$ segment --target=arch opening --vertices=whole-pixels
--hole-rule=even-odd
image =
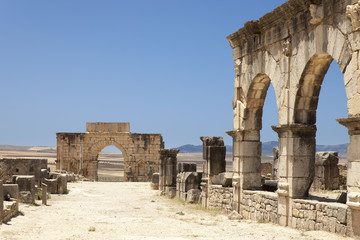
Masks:
[[[309,61],[304,70],[300,80],[295,102],[294,115],[294,122],[310,126],[316,126],[317,129],[313,143],[315,144],[314,149],[316,149],[311,157],[307,161],[313,162],[314,172],[313,180],[311,185],[309,195],[321,201],[335,201],[339,194],[323,194],[323,190],[333,190],[346,189],[346,174],[342,166],[346,164],[346,159],[348,140],[347,132],[335,119],[347,116],[347,100],[344,82],[344,74],[340,71],[340,67],[328,53],[321,52],[314,55]],[[328,165],[324,164],[330,161]]]
[[[262,73],[256,76],[250,85],[247,95],[246,109],[244,114],[245,124],[245,130],[248,130],[253,140],[249,141],[254,143],[252,159],[256,162],[257,169],[254,171],[260,180],[263,176],[267,180],[273,180],[275,178],[272,166],[273,156],[273,147],[276,147],[278,138],[276,133],[272,131],[271,126],[273,125],[277,125],[278,121],[278,115],[277,102],[274,88],[268,75]],[[274,191],[277,189],[268,188],[267,182],[262,182],[257,184],[259,185],[253,187],[267,191]],[[257,139],[256,143],[253,141]]]
[[[113,145],[109,145],[101,149],[97,156],[97,162],[98,166],[97,171],[98,177],[98,181],[107,182],[123,182],[124,180],[124,157],[122,151],[118,148]]]

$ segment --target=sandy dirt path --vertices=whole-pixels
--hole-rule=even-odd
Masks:
[[[350,239],[324,232],[303,232],[266,223],[260,223],[242,220],[229,220],[226,215],[215,211],[205,211],[192,205],[186,204],[178,200],[172,200],[158,196],[158,192],[150,190],[149,183],[118,183],[81,182],[69,184],[70,193],[66,195],[53,195],[48,202],[49,206],[33,206],[21,205],[20,210],[25,214],[12,219],[8,224],[0,225],[0,239],[10,240],[15,239],[122,239],[130,240],[135,239],[170,239],[174,240],[195,239],[199,240],[220,239],[274,239],[278,240],[285,239]]]

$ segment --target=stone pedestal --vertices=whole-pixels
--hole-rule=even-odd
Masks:
[[[352,228],[349,232],[353,232],[355,236],[360,236],[360,181],[360,117],[355,117],[353,118],[337,119],[338,122],[348,128],[348,132],[350,137],[350,143],[348,147],[347,158],[348,163],[347,179],[347,189],[348,193],[347,204],[351,209],[352,221]]]
[[[291,199],[305,197],[307,196],[314,177],[316,143],[315,138],[316,130],[316,126],[312,125],[298,124],[289,124],[291,125],[272,126],[273,130],[277,132],[279,136],[279,156],[278,175],[279,179],[278,190],[279,203],[278,207],[279,221],[280,225],[285,226],[290,225],[291,217],[291,207],[289,203]]]
[[[166,190],[167,189],[171,189],[168,187],[174,188],[176,193],[176,187],[177,165],[177,155],[179,151],[180,150],[174,149],[161,149],[163,150],[159,150],[160,156],[160,162],[159,183],[159,188],[164,194]]]

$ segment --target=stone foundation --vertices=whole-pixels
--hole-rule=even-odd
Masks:
[[[211,209],[222,209],[227,211],[230,212],[233,210],[233,188],[231,187],[223,187],[220,185],[210,185],[209,187],[208,208]]]

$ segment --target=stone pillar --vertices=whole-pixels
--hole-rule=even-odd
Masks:
[[[47,205],[47,185],[44,183],[41,184],[42,188],[42,203],[43,205]]]
[[[351,210],[352,224],[352,229],[349,230],[357,236],[360,236],[360,181],[360,117],[356,117],[352,118],[337,119],[338,122],[348,128],[348,132],[350,137],[350,143],[348,147],[347,156],[347,190],[348,194],[347,203]]]
[[[178,149],[161,149],[160,151],[159,149],[160,157],[160,167],[159,165],[160,170],[159,177],[159,188],[163,195],[168,193],[169,197],[174,197],[176,193],[176,188],[177,166],[177,155],[179,151]]]
[[[1,180],[0,180],[0,225],[2,224],[4,217],[4,209],[3,211],[4,205],[3,201],[4,199],[3,185],[3,181]]]
[[[316,145],[315,135],[316,133],[316,125],[294,124],[289,125],[273,126],[273,130],[277,132],[279,136],[279,159],[278,174],[279,180],[277,194],[278,192],[278,205],[279,225],[286,226],[290,225],[291,217],[291,212],[292,210],[290,205],[291,199],[304,197],[308,196],[309,189],[312,183],[314,176],[315,157]]]
[[[233,178],[233,184],[234,190],[233,194],[234,198],[234,204],[233,208],[240,213],[241,194],[242,190],[258,189],[261,188],[261,152],[260,131],[256,130],[238,130],[236,131],[230,131],[226,133],[233,138],[233,169],[234,173]]]
[[[202,204],[206,209],[208,206],[208,193],[209,187],[212,183],[212,178],[221,173],[226,171],[226,163],[225,159],[226,155],[226,147],[224,146],[224,142],[222,137],[201,137],[203,144],[203,159],[205,160],[204,165],[204,172],[202,176],[202,181],[201,185],[202,187]]]

